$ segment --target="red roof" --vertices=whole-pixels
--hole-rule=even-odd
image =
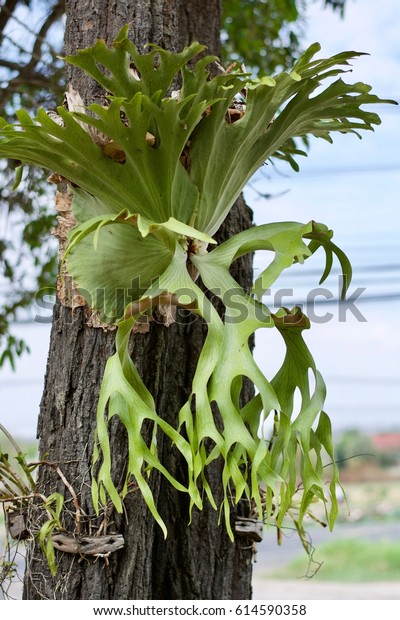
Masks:
[[[382,434],[375,435],[371,437],[372,442],[376,448],[382,451],[388,451],[396,449],[400,449],[400,433],[380,433]]]

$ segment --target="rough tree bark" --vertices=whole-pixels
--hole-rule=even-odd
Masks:
[[[38,544],[29,549],[24,585],[24,599],[126,600],[251,599],[252,544],[244,538],[230,542],[223,525],[218,524],[218,513],[206,501],[203,512],[194,512],[192,523],[188,527],[188,502],[185,496],[176,492],[166,481],[153,473],[152,484],[158,508],[170,532],[166,541],[138,492],[127,495],[125,515],[111,514],[107,531],[124,535],[125,547],[108,558],[92,560],[56,551],[58,573],[52,578]],[[107,358],[114,352],[114,332],[88,326],[85,308],[69,308],[57,301],[54,313],[46,377],[38,428],[41,458],[58,465],[78,495],[81,506],[88,516],[94,516],[90,498],[90,468],[98,391]],[[219,53],[220,0],[67,0],[66,54],[94,43],[100,35],[109,43],[125,23],[131,24],[130,36],[141,49],[149,41],[175,51],[195,40],[207,44],[210,53]],[[170,328],[153,321],[148,334],[136,334],[131,343],[133,358],[146,384],[154,396],[159,413],[175,426],[178,411],[188,397],[197,359],[206,333],[206,326],[184,311]],[[57,490],[65,496],[72,515],[66,518],[66,527],[72,532],[76,532],[71,495],[54,469],[48,465],[41,465],[37,487],[45,496]],[[218,234],[219,241],[251,225],[251,214],[242,200],[237,202]],[[115,455],[113,467],[116,478],[123,475],[127,440],[119,423],[112,425],[111,445]],[[97,92],[92,82],[72,68],[68,77],[87,103],[96,98]],[[161,436],[159,447],[165,465],[185,478],[184,468],[168,442]],[[251,257],[235,262],[234,275],[248,290],[252,279]],[[216,463],[209,475],[217,499],[220,495],[218,482],[220,464]],[[95,533],[95,520],[82,519],[82,533]],[[246,385],[243,391],[244,400],[251,394],[252,386]],[[245,502],[238,507],[243,515],[247,515],[248,507]]]

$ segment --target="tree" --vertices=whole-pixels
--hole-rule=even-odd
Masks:
[[[124,475],[127,459],[125,430],[114,416],[110,424],[112,463],[107,456],[109,445],[99,433],[99,442],[103,451],[105,465],[101,467],[99,475],[113,501],[107,504],[99,524],[94,516],[88,485],[91,460],[87,448],[87,440],[93,432],[93,387],[98,384],[99,375],[103,373],[105,358],[112,353],[111,331],[103,325],[104,333],[93,328],[96,317],[87,313],[81,299],[77,308],[70,309],[71,301],[61,279],[58,304],[56,308],[51,349],[40,423],[41,453],[49,456],[42,457],[38,485],[43,496],[47,496],[45,506],[51,518],[40,532],[41,543],[46,543],[48,561],[54,545],[69,552],[68,545],[76,545],[76,539],[49,538],[50,528],[60,523],[61,500],[68,490],[74,510],[68,511],[68,502],[64,502],[64,529],[74,526],[77,535],[82,534],[82,528],[99,528],[103,533],[109,528],[114,530],[107,544],[114,545],[120,542],[119,533],[124,533],[125,548],[112,555],[105,570],[99,569],[98,562],[88,562],[77,566],[65,553],[59,557],[57,578],[46,575],[47,567],[35,548],[30,559],[25,585],[27,597],[83,598],[88,591],[90,598],[236,598],[247,598],[249,589],[249,575],[250,545],[242,546],[244,540],[229,543],[226,532],[217,525],[217,512],[212,512],[207,501],[202,512],[193,511],[191,527],[184,527],[182,517],[188,513],[181,509],[188,505],[187,496],[176,494],[155,471],[151,472],[151,489],[138,471],[135,480],[128,479],[129,485],[125,488]],[[221,460],[211,459],[220,447],[219,432],[215,426],[215,433],[207,436],[216,442],[215,447],[209,445],[211,465],[207,471],[209,481],[202,483],[209,499],[212,495],[217,504],[224,507],[228,533],[240,511],[248,515],[250,500],[254,499],[259,515],[265,511],[268,519],[272,509],[282,517],[295,489],[296,475],[290,464],[298,447],[301,451],[303,460],[302,476],[306,489],[300,510],[300,519],[314,494],[323,495],[321,451],[323,447],[333,459],[328,419],[322,411],[318,427],[315,432],[310,428],[314,419],[321,410],[324,391],[323,382],[301,338],[301,331],[308,326],[306,319],[296,310],[289,312],[284,310],[273,318],[273,323],[282,333],[288,349],[286,362],[269,387],[268,382],[261,381],[262,388],[260,396],[253,398],[249,406],[242,407],[251,395],[252,387],[247,381],[243,385],[238,382],[230,359],[231,374],[228,386],[232,383],[230,400],[235,400],[238,414],[242,416],[240,423],[248,447],[243,451],[239,444],[228,454],[224,453],[225,463],[221,471]],[[236,176],[242,178],[232,195],[237,195],[246,179],[265,157],[276,156],[297,167],[292,154],[301,154],[292,140],[292,136],[304,136],[310,133],[330,140],[330,132],[372,128],[379,120],[375,115],[360,110],[361,103],[375,103],[381,101],[376,97],[368,94],[369,89],[360,84],[348,86],[339,80],[310,102],[308,96],[318,87],[318,80],[343,72],[340,68],[331,69],[337,65],[346,65],[353,54],[344,53],[332,59],[314,63],[312,59],[317,49],[314,45],[299,61],[291,75],[283,74],[275,80],[254,81],[227,73],[210,83],[203,82],[204,92],[210,91],[217,84],[216,98],[206,98],[201,105],[205,106],[196,122],[212,129],[216,118],[222,114],[222,141],[229,136],[238,136],[236,141],[245,173],[240,169]],[[147,455],[147,462],[164,473],[179,488],[185,480],[184,466],[178,452],[184,453],[180,447],[186,440],[177,438],[176,431],[171,432],[175,424],[176,413],[187,399],[197,348],[206,327],[199,320],[193,323],[185,312],[167,332],[158,324],[152,324],[148,333],[136,337],[132,344],[134,357],[144,380],[156,400],[158,414],[157,418],[163,430],[168,427],[169,437],[173,436],[177,450],[171,448],[170,442],[161,434],[156,444],[152,425],[146,430],[141,444]],[[80,129],[81,147],[86,153],[88,142],[98,168],[96,177],[86,166],[86,178],[82,174],[82,161],[75,142],[71,142],[66,134],[72,126],[78,132],[79,122],[92,125],[107,133],[107,127],[101,120],[115,118],[120,133],[124,124],[118,111],[118,121],[114,114],[120,101],[117,97],[108,108],[100,105],[95,108],[100,120],[81,114],[71,114],[58,110],[66,127],[60,131],[56,122],[49,121],[43,111],[39,113],[39,126],[33,125],[27,115],[20,114],[24,128],[23,133],[3,124],[2,154],[11,154],[29,162],[34,162],[48,167],[48,155],[53,149],[55,170],[61,173],[67,171],[65,176],[83,188],[73,192],[76,198],[74,215],[78,218],[79,204],[83,207],[85,201],[94,208],[98,191],[103,181],[100,170],[110,164],[106,154],[95,149],[90,137]],[[187,250],[188,260],[196,267],[211,290],[215,287],[215,276],[220,277],[220,283],[235,282],[223,270],[230,262],[244,253],[267,246],[275,250],[276,254],[272,269],[268,268],[256,283],[256,294],[260,299],[268,281],[295,260],[301,260],[312,254],[321,244],[327,251],[327,266],[324,276],[329,272],[333,252],[337,254],[345,273],[349,271],[346,258],[330,241],[331,231],[314,223],[303,225],[294,223],[259,228],[255,234],[242,232],[233,243],[224,244],[208,255],[203,255],[195,249]],[[67,7],[67,47],[75,47],[76,39],[72,45],[72,36],[79,32],[80,42],[103,30],[107,40],[113,33],[120,20],[129,21],[120,6],[117,20],[108,19],[108,12],[115,5],[106,3],[99,14],[87,22],[79,11],[82,7],[71,2]],[[99,44],[73,61],[73,66],[81,66],[86,53],[92,73],[99,75],[98,63],[111,71],[111,78],[105,75],[97,81],[115,95],[119,95],[118,76],[123,65],[109,65],[109,58],[133,49],[121,33],[115,43],[114,52],[108,52],[104,44]],[[129,216],[145,238],[151,227],[169,241],[172,231],[175,244],[182,236],[209,242],[209,237],[203,232],[194,230],[184,221],[146,222],[137,216]],[[164,47],[175,47],[175,39],[180,42],[178,25],[182,13],[171,15],[162,4],[156,3],[152,5],[154,19],[162,22],[163,30],[151,32],[153,41],[159,38]],[[229,109],[226,124],[224,119],[229,101],[221,96],[227,83],[233,84],[233,89],[248,89],[248,110],[244,111],[246,123],[232,125],[240,108]],[[277,422],[269,449],[257,432],[259,412],[269,404],[266,414],[273,409],[277,410]],[[158,121],[149,139],[156,143],[157,126],[161,137],[161,148],[167,137],[165,121],[162,117],[164,104],[159,108],[156,104],[159,91],[150,91],[145,104]],[[104,103],[104,94],[85,79],[79,83],[74,69],[71,73],[73,85],[78,88],[86,105],[94,100]],[[63,242],[70,223],[70,197],[65,191],[58,196],[58,207],[61,215],[58,235]],[[145,21],[141,7],[137,6],[134,11],[133,30],[140,48],[149,37],[149,22]],[[125,508],[128,521],[113,511],[120,501],[110,480],[110,473],[103,468],[111,467],[113,480],[125,490]],[[262,510],[256,472],[262,467],[255,461],[262,454],[265,459],[262,477],[267,481],[266,508]],[[296,422],[290,427],[293,391],[299,386],[303,399],[302,408]],[[146,502],[159,522],[166,522],[171,537],[164,543],[145,506]],[[254,326],[240,336],[246,339],[241,346],[247,346],[247,339],[264,321],[272,326],[272,317],[268,314],[261,318],[258,314],[250,323]],[[259,448],[253,456],[251,494],[247,479],[246,452],[252,451],[256,437]],[[69,248],[75,246],[90,229],[80,220],[69,242]],[[178,103],[171,97],[165,105],[188,112],[195,103],[192,93],[189,98]],[[178,183],[187,191],[189,179],[188,173],[183,174],[181,158],[186,154],[179,149],[176,165],[179,170]],[[208,422],[222,426],[221,432],[230,431],[224,417],[223,405]],[[201,144],[207,148],[207,140],[200,141],[200,128],[187,143],[190,153],[194,154]],[[154,68],[150,71],[140,64],[135,50],[135,64],[140,70],[142,84],[145,78],[154,83]],[[237,205],[223,225],[232,231],[240,218],[240,209]],[[186,86],[204,75],[204,63],[191,75],[186,71]],[[236,501],[230,515],[230,498],[227,493],[230,478],[236,487]],[[316,381],[315,392],[310,396],[307,375],[309,367],[313,371]],[[246,296],[243,291],[246,308],[255,311],[263,305]],[[133,368],[125,357],[130,377],[143,394],[145,388],[135,377]],[[207,10],[207,25],[212,14],[217,24],[218,8],[213,2]],[[229,210],[232,201],[227,200],[215,221],[222,221]],[[159,52],[158,75],[167,65],[167,54]],[[121,351],[121,340],[126,341],[125,323],[131,321],[128,316],[120,332],[116,347]],[[330,488],[333,514],[335,510],[335,486],[337,479],[335,473]],[[188,435],[192,433],[190,423],[191,410],[189,404],[185,412],[185,422]],[[112,399],[109,412],[120,414],[121,401]],[[195,456],[201,458],[203,468],[207,455],[207,441]],[[125,148],[129,155],[142,161],[141,151],[136,148],[130,154],[127,142]],[[127,99],[124,105],[132,130],[135,126],[130,118],[131,105]],[[280,108],[279,96],[283,102],[290,102],[274,121],[273,116]],[[120,204],[119,196],[114,193],[106,196],[110,203]],[[179,126],[183,132],[188,131],[187,122],[178,116]],[[312,464],[308,454],[310,447],[316,452],[316,465]],[[268,469],[267,461],[272,459],[279,469],[275,472]],[[279,496],[273,491],[273,484],[281,480],[281,491]],[[219,187],[209,174],[210,167],[206,166],[210,187]],[[214,352],[218,346],[220,331],[218,327],[216,343],[208,341]],[[139,312],[133,310],[137,297],[133,297],[129,312],[136,317]],[[214,385],[212,401],[218,402],[218,385]],[[110,224],[127,213],[125,209],[106,223]],[[248,164],[243,158],[246,150],[241,148],[246,141],[248,149]],[[209,557],[215,558],[214,571],[209,570]],[[189,483],[197,484],[200,472],[190,478]],[[206,546],[200,534],[205,529],[208,533]],[[57,139],[46,143],[46,131]],[[202,7],[196,17],[196,23],[201,24]],[[229,338],[221,347],[228,354]],[[198,403],[192,399],[191,403],[199,416]],[[240,498],[243,491],[247,493],[247,501],[241,502]],[[248,433],[245,422],[252,426],[252,438]],[[221,477],[228,473],[228,479],[221,486]],[[34,509],[30,516],[34,524],[37,520]],[[205,296],[197,289],[196,301]],[[270,103],[266,111],[262,94]],[[302,241],[303,237],[312,241],[307,247]],[[237,282],[241,279],[243,269],[238,269]],[[253,144],[246,133],[246,126],[253,137]],[[239,375],[255,374],[242,369]],[[112,136],[114,131],[110,124],[107,135]],[[191,59],[192,47],[186,54],[187,60]],[[288,485],[279,477],[288,475]],[[191,487],[191,497],[196,496],[197,490]],[[157,451],[150,454],[147,444]],[[21,139],[27,148],[21,152]],[[229,303],[225,303],[225,312],[231,309]],[[232,148],[226,155],[231,158],[234,152]],[[229,177],[226,173],[222,178],[225,184]],[[242,214],[241,231],[246,219]],[[247,362],[253,368],[249,352]],[[152,162],[159,155],[153,151]],[[214,274],[208,269],[207,264],[214,268]],[[169,284],[166,291],[173,294],[175,289],[170,290]],[[197,314],[201,315],[200,306],[196,306]],[[90,545],[95,547],[95,541],[91,537]],[[206,552],[205,562],[200,551]],[[179,255],[182,259],[182,249],[179,245]],[[303,364],[300,372],[298,364],[300,360]],[[129,440],[129,455],[133,447]],[[139,486],[145,496],[138,494]],[[79,493],[74,490],[78,481]],[[43,138],[47,147],[43,152]],[[118,145],[113,141],[118,156]],[[237,332],[230,330],[231,335],[236,336]],[[108,555],[106,546],[102,555]],[[212,233],[217,229],[214,221]],[[141,122],[140,131],[146,128]],[[100,424],[103,411],[100,407]],[[216,204],[211,199],[209,207]],[[241,287],[247,289],[245,280]],[[58,485],[61,492],[55,494]],[[97,555],[102,553],[97,546]],[[30,134],[36,136],[32,142]],[[71,156],[71,145],[75,154]],[[188,273],[184,265],[186,280]],[[282,451],[283,460],[278,459]],[[216,154],[210,151],[210,158]],[[207,156],[202,163],[208,163]],[[89,177],[94,180],[90,186]],[[188,192],[186,199],[192,199]],[[231,259],[226,253],[228,247]],[[120,58],[126,63],[127,57]],[[201,185],[201,172],[198,181]],[[195,14],[195,5],[191,14]],[[163,340],[168,346],[162,346]],[[120,191],[125,191],[121,184]]]
[[[46,561],[37,548],[31,550],[25,581],[24,598],[63,598],[124,599],[249,598],[251,593],[251,542],[241,538],[232,544],[223,528],[218,525],[218,514],[211,506],[194,515],[191,527],[187,527],[188,505],[182,497],[171,490],[163,479],[153,481],[158,506],[170,532],[165,542],[139,494],[133,494],[127,498],[125,516],[111,516],[127,542],[125,549],[111,557],[106,571],[102,563],[77,563],[75,557],[64,555],[59,559],[57,577],[51,577]],[[94,430],[93,401],[107,359],[113,351],[115,333],[87,327],[85,308],[69,309],[58,301],[55,309],[46,382],[39,423],[40,454],[48,453],[47,460],[59,463],[69,481],[78,481],[81,506],[89,515],[92,511],[89,484],[92,439]],[[205,44],[211,53],[219,54],[220,5],[214,0],[206,2],[176,2],[172,11],[164,1],[153,2],[150,11],[147,4],[128,1],[116,3],[110,0],[99,3],[97,9],[87,21],[88,10],[85,2],[67,2],[66,53],[94,43],[100,33],[109,44],[124,24],[131,23],[131,35],[141,50],[150,41],[176,51],[196,38]],[[147,385],[155,395],[159,411],[170,422],[188,396],[188,387],[205,332],[203,325],[182,316],[182,321],[167,328],[154,321],[148,334],[137,334],[132,345],[134,358]],[[220,232],[220,239],[251,225],[250,212],[239,202]],[[77,70],[72,69],[69,78],[87,103],[96,98],[92,83]],[[37,483],[46,495],[63,486],[52,468],[42,466]],[[112,431],[120,455],[114,471],[123,471],[126,452],[126,440],[119,424]],[[251,281],[251,263],[248,257],[235,268],[242,285],[249,288]],[[174,471],[182,466],[166,441],[164,446],[159,446],[166,464]],[[248,506],[242,505],[243,514],[247,514]],[[219,465],[215,465],[217,479]]]
[[[16,191],[12,191],[13,180],[18,162],[11,159],[1,161],[1,181],[0,198],[2,226],[3,230],[0,241],[0,282],[4,291],[0,303],[0,369],[7,361],[14,367],[16,358],[26,350],[25,342],[16,335],[10,324],[21,315],[21,310],[30,307],[38,290],[53,286],[57,269],[57,247],[50,240],[50,230],[55,224],[54,213],[49,208],[49,190],[42,171],[33,168],[25,172],[24,179]],[[57,57],[61,51],[61,44],[52,36],[56,27],[60,28],[60,21],[64,11],[64,2],[50,0],[40,6],[33,0],[7,0],[1,5],[0,26],[0,63],[1,77],[0,114],[10,119],[18,107],[34,111],[39,104],[51,109],[61,102],[64,82],[63,64]],[[25,277],[28,270],[30,278]]]
[[[1,283],[7,293],[3,295],[0,308],[0,367],[8,361],[14,368],[15,358],[26,351],[26,344],[15,333],[10,324],[37,298],[37,292],[52,293],[57,270],[57,249],[49,232],[55,225],[54,210],[50,208],[49,187],[41,171],[33,168],[26,170],[23,181],[15,192],[10,191],[18,162],[10,159],[2,162],[0,200],[4,220],[10,216],[12,235],[6,234],[0,239]],[[2,71],[1,82],[0,113],[10,118],[18,107],[34,111],[40,104],[51,109],[62,102],[65,80],[63,65],[59,58],[62,51],[62,40],[56,33],[62,28],[61,21],[65,11],[65,0],[9,0],[3,3],[0,21],[0,67]],[[220,56],[227,67],[234,59],[245,63],[251,69],[270,75],[278,69],[290,68],[301,45],[303,20],[302,15],[306,5],[305,0],[274,0],[269,1],[225,0],[223,4],[222,25],[223,44]],[[324,5],[344,12],[344,0],[324,0]],[[28,283],[26,277],[27,265],[31,276]]]

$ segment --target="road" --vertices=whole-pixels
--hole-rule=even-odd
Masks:
[[[400,584],[395,582],[342,583],[330,582],[316,582],[312,580],[282,580],[262,579],[255,577],[253,579],[253,600],[260,601],[296,601],[319,600],[400,600]]]
[[[253,571],[253,600],[260,600],[400,600],[400,583],[394,582],[345,583],[321,582],[299,576],[298,580],[277,580],[270,578],[268,574],[270,567],[279,568],[283,567],[298,555],[304,552],[299,538],[295,532],[286,533],[281,546],[277,546],[275,532],[272,530],[265,533],[265,538],[257,547],[256,561]],[[312,544],[316,550],[316,560],[319,545],[330,540],[362,538],[372,541],[383,540],[400,541],[400,520],[391,522],[382,522],[338,524],[332,533],[326,528],[315,526],[309,528]]]

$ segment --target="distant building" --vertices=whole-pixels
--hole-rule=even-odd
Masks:
[[[400,432],[392,433],[382,433],[371,436],[370,438],[375,448],[382,452],[392,452],[398,450],[400,451]]]

